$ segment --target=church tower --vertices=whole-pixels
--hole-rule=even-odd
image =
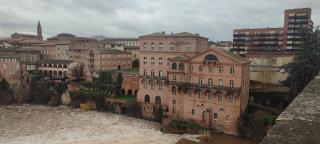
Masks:
[[[39,40],[43,40],[42,32],[42,28],[40,22],[41,21],[38,21],[37,30],[37,37]]]

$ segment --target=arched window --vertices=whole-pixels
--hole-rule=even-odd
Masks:
[[[221,79],[219,79],[218,84],[218,86],[223,86],[223,80]]]
[[[177,64],[176,63],[172,63],[172,69],[175,70],[177,69]]]
[[[172,87],[172,94],[175,95],[176,95],[176,87]]]
[[[150,100],[150,96],[149,95],[145,95],[144,102],[148,102],[149,104]]]
[[[230,87],[233,88],[234,88],[234,81],[232,80],[230,80]]]
[[[212,54],[208,54],[205,58],[205,61],[208,62],[214,62],[218,61],[218,60],[216,56]]]
[[[185,64],[181,63],[179,65],[179,70],[184,70],[184,65]]]
[[[213,86],[213,80],[214,79],[210,78],[208,80],[208,86]]]
[[[161,97],[160,96],[156,96],[155,99],[155,104],[157,105],[161,105]]]

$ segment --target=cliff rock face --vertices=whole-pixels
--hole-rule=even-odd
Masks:
[[[61,101],[63,105],[69,105],[71,101],[69,90],[67,90],[64,92],[63,93],[61,97]]]
[[[30,85],[27,83],[20,83],[18,84],[14,84],[10,85],[10,89],[12,90],[14,99],[15,99],[15,102],[20,103],[25,103],[30,101],[31,97]]]

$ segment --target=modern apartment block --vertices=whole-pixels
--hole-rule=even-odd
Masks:
[[[160,107],[164,109],[163,124],[167,124],[172,120],[177,120],[194,121],[203,126],[209,128],[214,128],[223,132],[237,135],[236,124],[238,118],[245,108],[248,102],[249,92],[249,61],[222,49],[211,49],[208,45],[208,39],[197,34],[185,33],[167,34],[163,32],[140,36],[139,40],[140,44],[140,82],[137,100],[140,104],[142,113],[145,118],[155,118],[155,110]]]
[[[303,43],[303,39],[305,38],[301,37],[302,31],[303,29],[307,29],[312,30],[313,26],[313,23],[311,19],[311,12],[312,12],[311,8],[303,8],[299,9],[291,9],[285,10],[284,27],[284,38],[283,47],[286,49],[299,49]]]
[[[245,29],[235,29],[233,33],[233,50],[239,54],[254,53],[261,51],[267,52],[268,51],[289,51],[293,49],[299,49],[303,42],[303,38],[301,37],[302,31],[301,29],[307,29],[312,30],[313,24],[311,17],[311,8],[301,8],[299,9],[291,9],[285,10],[284,21],[284,27],[278,28],[267,28]]]

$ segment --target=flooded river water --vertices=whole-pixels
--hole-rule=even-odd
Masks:
[[[160,131],[160,125],[153,122],[105,112],[83,111],[78,109],[74,109],[67,107],[49,107],[43,106],[23,105],[21,106],[0,106],[0,144],[173,144],[181,138],[184,137],[188,137],[188,135],[165,134]],[[253,144],[251,142],[232,136],[218,134],[213,136],[215,144]]]

